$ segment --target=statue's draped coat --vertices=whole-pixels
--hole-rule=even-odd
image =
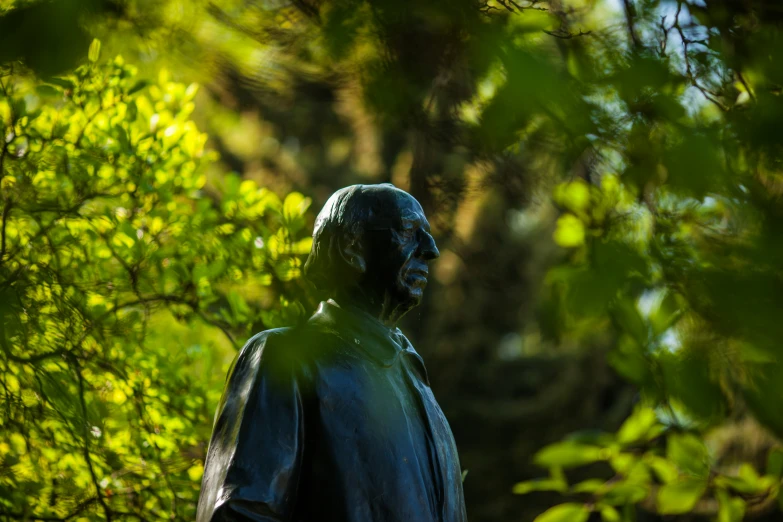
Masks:
[[[430,389],[423,361],[399,329],[390,329],[360,310],[342,308],[332,301],[326,301],[304,326],[265,331],[252,338],[237,356],[220,403],[207,456],[196,522],[240,521],[351,522],[466,522],[459,461],[451,430]]]

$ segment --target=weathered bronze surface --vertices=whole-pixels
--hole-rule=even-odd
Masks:
[[[304,325],[265,331],[251,338],[234,361],[218,411],[205,465],[197,521],[463,522],[466,518],[458,456],[451,430],[431,391],[423,361],[395,324],[404,314],[419,303],[428,278],[428,262],[439,255],[421,207],[411,195],[388,184],[351,186],[340,190],[330,198],[316,220],[313,247],[305,268],[307,277],[330,296]]]

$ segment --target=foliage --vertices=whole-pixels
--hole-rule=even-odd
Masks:
[[[619,464],[611,444],[623,444],[623,431],[640,417],[632,417],[608,443],[606,456],[620,477],[592,492],[600,509],[616,487],[639,486],[638,497],[629,490],[609,504],[639,505],[661,514],[694,512],[724,520],[742,520],[747,502],[749,514],[771,510],[781,482],[776,472],[760,478],[751,463],[707,457],[715,428],[733,417],[751,414],[777,437],[783,436],[779,412],[771,410],[783,399],[780,387],[780,312],[783,307],[780,273],[778,176],[781,154],[761,114],[777,114],[782,106],[777,91],[779,71],[764,55],[777,49],[778,27],[773,23],[746,28],[739,12],[732,27],[724,26],[726,12],[681,1],[665,12],[665,3],[642,2],[625,16],[632,39],[630,51],[604,63],[603,73],[575,76],[592,82],[583,88],[605,98],[601,110],[613,113],[614,123],[598,130],[595,146],[599,157],[617,158],[616,164],[600,163],[606,171],[584,181],[579,179],[556,186],[553,198],[563,212],[553,239],[572,251],[568,263],[550,272],[548,294],[558,327],[549,334],[585,336],[587,332],[608,329],[616,339],[608,358],[617,371],[640,387],[643,399],[667,425],[666,432],[654,434],[666,444],[666,461],[644,448],[639,468]],[[654,461],[677,472],[651,486],[649,469]],[[720,510],[699,509],[701,497],[712,498]],[[747,59],[735,62],[733,52],[741,47]]]
[[[231,99],[231,110],[213,103],[205,122],[228,170],[245,165],[247,178],[280,179],[315,194],[363,179],[398,182],[422,201],[445,254],[459,265],[477,251],[471,276],[506,254],[518,272],[524,263],[497,231],[518,214],[548,238],[521,233],[532,253],[560,247],[553,267],[526,293],[542,297],[538,303],[518,302],[521,313],[541,352],[608,347],[608,363],[640,391],[641,405],[616,433],[565,440],[541,450],[535,459],[551,476],[516,487],[516,492],[553,491],[577,498],[541,514],[541,520],[632,519],[637,507],[660,514],[687,512],[728,522],[777,508],[771,500],[780,489],[783,383],[781,361],[781,161],[781,16],[776,2],[705,2],[698,0],[416,2],[363,0],[201,3],[133,1],[116,4],[94,28],[119,47],[131,28],[146,35],[145,46],[127,45],[142,58],[172,55],[170,41],[194,60],[214,99]],[[190,103],[188,89],[162,80],[145,91],[124,80],[99,90],[109,107],[88,125],[98,102],[80,102],[91,65],[71,79],[38,86],[16,74],[3,118],[32,131],[10,133],[3,152],[2,186],[9,245],[1,260],[9,332],[30,344],[6,341],[7,375],[28,375],[11,383],[22,415],[39,415],[30,393],[53,393],[21,369],[58,363],[72,398],[85,380],[89,404],[103,400],[97,368],[116,376],[149,352],[150,339],[171,339],[170,320],[159,308],[180,319],[233,331],[292,319],[276,315],[280,296],[297,297],[298,241],[306,201],[294,195],[284,203],[220,171],[201,189],[204,158],[191,158],[203,138],[176,115]],[[771,432],[761,449],[770,462],[763,472],[757,455],[723,454],[719,439],[724,430],[748,421]],[[48,65],[35,37],[22,31],[22,45],[8,45],[0,28],[0,61],[21,58],[46,74]],[[219,372],[203,382],[192,376],[207,371],[193,356],[186,376],[196,395],[216,392]],[[83,443],[73,446],[96,456],[108,438],[85,436],[84,421],[63,421]],[[491,297],[493,308],[475,314],[481,322],[503,316],[515,296]],[[59,156],[91,180],[83,187],[53,167]],[[63,99],[26,121],[22,101]],[[90,264],[80,257],[73,235],[93,234]],[[19,362],[21,346],[59,356]],[[55,140],[55,113],[78,123]],[[591,480],[570,486],[563,469],[594,474]],[[32,270],[11,269],[11,256],[30,255]],[[57,336],[44,346],[35,327],[44,321]],[[47,18],[55,4],[31,2],[24,7]],[[140,135],[177,154],[149,154]],[[109,347],[116,343],[134,355],[121,365]],[[194,185],[173,185],[171,161]],[[457,343],[468,346],[476,336],[454,327]],[[499,210],[479,212],[482,191]],[[29,487],[39,492],[56,487],[31,477]],[[86,495],[92,507],[119,499]],[[259,296],[246,282],[252,273],[264,290]],[[150,120],[178,95],[182,104]],[[29,190],[38,175],[50,194]],[[473,234],[465,230],[483,219],[491,224]],[[99,319],[79,348],[71,344]],[[142,479],[127,479],[124,488],[141,488]],[[71,249],[57,259],[51,243]],[[547,201],[530,210],[531,193]],[[50,286],[54,306],[41,310]],[[19,433],[44,429],[27,421]],[[131,176],[148,176],[150,185],[134,183]],[[191,441],[206,440],[207,422],[202,429]],[[260,236],[260,250],[244,248]],[[137,301],[123,316],[117,307]],[[168,488],[149,488],[171,499]],[[24,505],[18,494],[8,510]],[[69,24],[79,13],[65,8]],[[60,155],[42,152],[59,144]],[[70,263],[61,273],[53,264]]]
[[[779,449],[771,452],[765,475],[760,476],[750,464],[742,463],[731,475],[714,465],[707,447],[697,433],[677,430],[660,422],[652,408],[638,407],[615,434],[602,433],[576,434],[570,439],[547,446],[537,453],[535,460],[538,465],[549,469],[551,478],[522,482],[513,487],[516,494],[527,494],[534,491],[554,491],[581,499],[584,503],[566,503],[552,508],[537,518],[537,522],[572,520],[571,506],[579,506],[585,513],[598,512],[604,522],[612,522],[633,518],[633,508],[637,506],[665,515],[690,513],[711,514],[714,509],[709,498],[717,499],[717,520],[721,522],[740,521],[747,514],[762,513],[777,503],[780,487],[782,454]],[[564,473],[566,469],[600,462],[608,464],[615,474],[607,480],[592,478],[569,486]]]
[[[0,516],[23,519],[193,519],[211,420],[236,339],[248,338],[249,332],[295,322],[303,309],[296,300],[302,255],[310,250],[303,217],[310,200],[295,192],[283,199],[251,182],[230,174],[209,182],[206,169],[215,154],[205,149],[206,138],[190,118],[198,86],[170,82],[164,70],[152,86],[136,79],[136,68],[119,57],[101,65],[98,40],[89,48],[89,62],[68,75],[43,81],[25,72],[17,62],[4,68],[0,77],[0,126],[3,138],[0,154],[0,193],[2,197],[0,264],[0,383],[3,397],[0,418]]]

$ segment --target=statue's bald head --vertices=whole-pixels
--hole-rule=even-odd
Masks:
[[[328,200],[316,218],[313,235],[313,243],[310,255],[305,265],[305,276],[321,290],[331,293],[358,282],[360,277],[367,269],[367,263],[371,263],[370,272],[374,270],[396,272],[397,267],[386,267],[377,258],[405,248],[403,244],[416,247],[413,243],[424,245],[421,252],[409,251],[408,256],[421,255],[425,261],[438,256],[437,251],[429,233],[429,225],[418,202],[410,194],[387,183],[372,185],[353,185],[336,191]],[[376,244],[381,239],[375,234],[368,236],[367,231],[392,231],[396,235],[382,244]],[[413,227],[426,227],[425,237],[420,237],[418,232],[407,241],[399,233],[408,233]]]
[[[389,183],[374,185],[352,185],[336,191],[327,201],[317,217],[314,225],[312,249],[304,268],[305,276],[321,290],[328,291],[333,290],[351,279],[354,271],[345,263],[340,248],[349,243],[360,241],[366,230],[391,227],[397,198],[409,195]]]

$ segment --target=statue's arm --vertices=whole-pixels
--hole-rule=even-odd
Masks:
[[[231,371],[218,410],[207,456],[196,522],[275,522],[289,520],[294,505],[302,461],[304,437],[304,424],[301,392],[290,356],[286,357],[286,347],[265,332],[250,341],[240,353]]]

